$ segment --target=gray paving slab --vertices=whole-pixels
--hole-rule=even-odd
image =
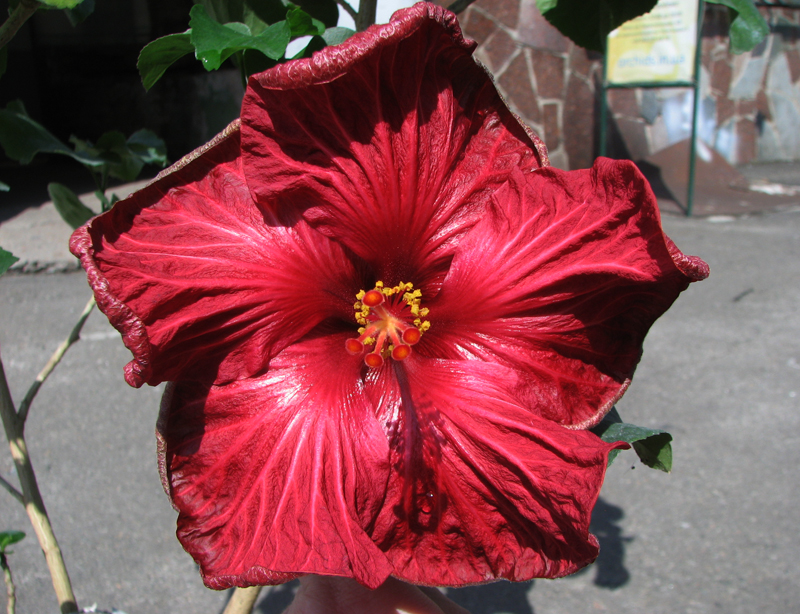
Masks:
[[[711,278],[690,288],[651,331],[634,384],[618,406],[626,421],[669,430],[674,435],[675,468],[670,476],[644,468],[631,453],[621,455],[609,471],[594,518],[594,529],[602,544],[601,556],[593,566],[571,578],[450,590],[450,595],[476,614],[575,614],[607,611],[621,614],[794,613],[800,606],[798,510],[800,506],[800,343],[800,208],[784,212],[717,220],[664,217],[666,231],[684,251],[704,257],[711,265]],[[174,516],[157,479],[153,430],[160,394],[158,389],[131,390],[122,380],[122,368],[129,355],[101,314],[92,315],[82,338],[38,395],[26,433],[44,494],[81,606],[116,607],[130,614],[217,613],[227,596],[203,588],[193,564],[174,538]],[[0,348],[15,399],[20,399],[29,383],[67,332],[90,295],[82,274],[7,275],[0,279]],[[0,491],[0,529],[22,529],[30,534],[10,555],[19,590],[18,614],[57,613],[47,569],[20,505]],[[292,587],[282,587],[266,593],[257,607],[261,614],[281,613],[291,596]],[[15,480],[10,455],[0,449],[0,474]]]

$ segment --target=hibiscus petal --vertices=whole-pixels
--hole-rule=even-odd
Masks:
[[[534,169],[547,162],[545,149],[536,136],[528,135],[502,102],[489,77],[471,56],[475,43],[464,40],[454,15],[430,3],[422,3],[397,12],[389,24],[373,27],[338,46],[325,48],[310,58],[279,66],[251,78],[242,108],[242,140],[245,174],[256,201],[279,212],[300,211],[315,227],[344,244],[371,265],[378,277],[394,282],[413,278],[418,288],[445,267],[454,242],[478,219],[492,192],[502,184],[511,168]]]
[[[370,588],[378,587],[392,572],[389,562],[362,528],[373,523],[384,495],[389,473],[387,442],[359,380],[363,365],[359,358],[343,355],[344,335],[331,335],[297,343],[275,357],[266,375],[209,388],[186,382],[176,384],[165,397],[159,422],[162,479],[178,513],[178,538],[199,564],[206,586],[217,589],[285,581],[285,574],[312,573],[353,577]]]
[[[80,257],[101,307],[135,356],[126,368],[126,380],[132,385],[182,379],[229,381],[263,372],[271,357],[327,318],[352,319],[353,295],[363,284],[340,246],[299,222],[292,229],[279,225],[255,207],[244,182],[240,161],[238,127],[234,124],[222,136],[169,169],[155,181],[72,235],[71,251]]]
[[[648,184],[633,163],[600,159],[592,169],[569,172],[548,168],[525,176],[518,172],[495,196],[487,214],[459,246],[440,294],[429,305],[432,325],[418,351],[452,349],[444,355],[478,358],[513,365],[528,382],[527,403],[538,408],[540,415],[566,425],[584,428],[597,423],[624,392],[639,360],[643,339],[652,324],[690,283],[708,276],[708,266],[700,259],[683,255],[662,233],[657,204]]]
[[[519,582],[537,577],[553,578],[570,574],[596,559],[599,544],[589,532],[590,517],[603,480],[609,450],[628,444],[607,444],[590,432],[570,430],[535,415],[507,393],[517,376],[513,369],[480,361],[448,361],[415,357],[396,367],[392,402],[384,402],[381,416],[391,440],[393,473],[386,504],[376,526],[374,537],[394,565],[394,576],[413,583],[441,585],[460,585],[486,582],[502,578]],[[385,374],[373,384],[385,396],[390,378]]]

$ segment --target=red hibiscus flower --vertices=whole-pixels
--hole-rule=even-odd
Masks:
[[[599,551],[588,525],[612,447],[584,429],[597,423],[626,390],[648,329],[689,283],[708,274],[703,261],[682,255],[662,232],[653,194],[632,163],[601,160],[590,170],[564,172],[548,168],[545,148],[505,107],[485,72],[475,62],[452,13],[422,2],[345,43],[252,77],[243,105],[241,121],[74,234],[70,248],[80,257],[99,304],[135,356],[124,372],[131,386],[169,381],[158,424],[160,466],[164,487],[178,512],[178,536],[212,588],[279,583],[306,573],[348,576],[374,588],[391,575],[418,584],[451,585],[564,576],[591,562]]]

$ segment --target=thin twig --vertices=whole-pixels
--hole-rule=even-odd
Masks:
[[[448,6],[446,9],[456,14],[458,14],[462,12],[472,4],[476,0],[456,0]]]
[[[61,343],[37,377],[29,389],[23,400],[20,404],[18,415],[20,422],[24,426],[31,404],[41,386],[53,370],[59,363],[70,346],[79,340],[81,331],[88,317],[95,305],[95,300],[93,296],[87,303],[79,319],[66,339]]]
[[[222,614],[251,614],[253,608],[262,588],[261,586],[252,586],[254,587],[243,588],[237,587],[234,591],[233,595]]]
[[[14,407],[1,359],[0,360],[0,415],[20,482],[26,511],[45,557],[62,614],[70,614],[78,611],[77,605],[61,551],[53,531],[37,482],[24,437],[24,423]]]
[[[4,488],[16,499],[24,506],[24,498],[21,492],[20,492],[10,483],[1,476],[0,477],[0,485]]]
[[[10,568],[8,564],[6,556],[4,552],[0,552],[0,568],[2,568],[7,590],[7,614],[15,614],[16,599],[15,588]]]
[[[21,0],[17,6],[0,28],[0,48],[5,47],[13,38],[22,26],[33,14],[41,5],[38,1],[32,0]]]
[[[357,16],[357,11],[345,0],[336,0],[337,4],[343,8],[347,14],[355,20]]]

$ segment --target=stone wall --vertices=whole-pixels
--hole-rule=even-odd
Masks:
[[[533,0],[478,0],[460,18],[466,34],[480,43],[476,56],[495,76],[496,83],[512,109],[546,141],[554,165],[564,169],[589,167],[599,151],[599,87],[602,77],[602,55],[581,49],[557,32],[540,16]],[[800,9],[761,8],[772,30],[768,38],[752,52],[736,56],[728,52],[728,15],[725,7],[707,5],[703,27],[699,136],[733,164],[800,159]],[[692,93],[690,89],[664,88],[660,89],[615,89],[608,92],[610,115],[608,154],[614,157],[641,159],[689,136],[691,127]]]

